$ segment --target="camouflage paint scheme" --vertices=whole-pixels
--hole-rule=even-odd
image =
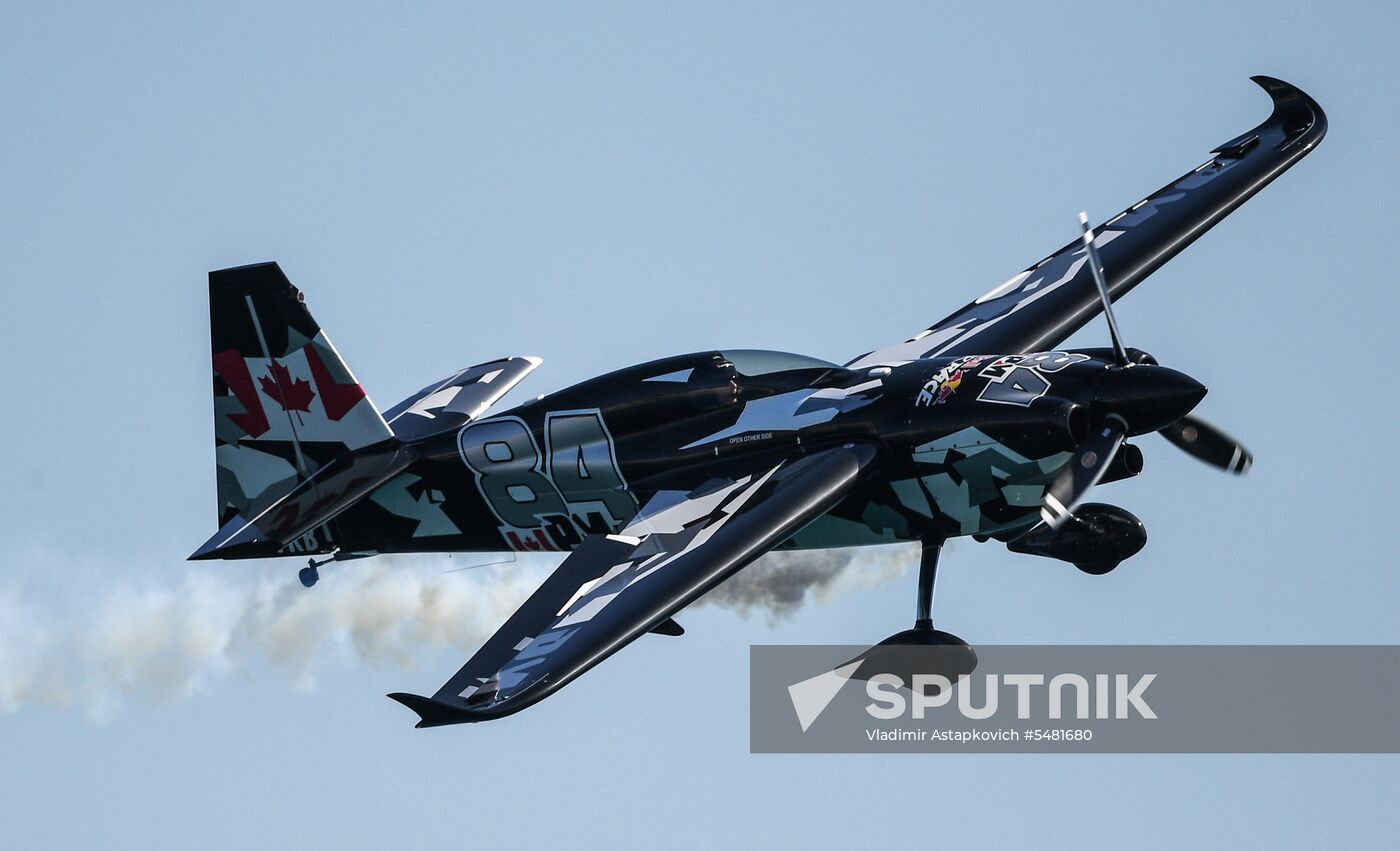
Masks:
[[[1026,366],[1025,371],[1054,378],[1056,395],[1018,407],[978,399],[1005,365],[1046,356],[1012,356],[922,360],[888,368],[852,370],[798,356],[767,352],[713,352],[675,357],[613,373],[415,443],[419,460],[369,493],[367,499],[268,554],[421,551],[571,551],[589,534],[616,533],[661,488],[695,487],[719,474],[760,469],[784,457],[847,442],[855,435],[882,440],[889,455],[890,480],[866,485],[782,546],[802,548],[853,546],[944,536],[1001,533],[1035,524],[1044,486],[1070,457],[1070,436],[1048,430],[1064,402],[1087,393],[1070,382],[1091,379],[1105,364],[1082,355],[1054,376]],[[929,378],[968,361],[961,387],[936,405],[924,403]],[[242,451],[266,453],[283,464],[291,489],[296,451],[289,440]],[[243,489],[226,494],[222,482],[242,471],[221,467],[221,501],[229,504]],[[510,458],[493,462],[485,447],[506,446]],[[322,455],[324,445],[301,442],[304,456]]]
[[[1137,352],[1126,370],[1105,350],[1059,351],[1055,347],[1103,310],[1084,245],[1076,240],[909,340],[867,353],[841,366],[798,355],[759,351],[709,351],[624,368],[501,412],[491,406],[540,363],[536,358],[507,358],[467,368],[431,385],[380,414],[306,308],[301,294],[272,263],[210,273],[219,530],[192,558],[247,558],[299,554],[355,555],[415,551],[562,551],[574,553],[467,665],[430,699],[398,694],[429,726],[506,715],[546,696],[770,549],[850,546],[973,535],[1012,541],[1038,525],[1047,487],[1072,459],[1089,423],[1117,417],[1129,437],[1164,428],[1193,406],[1205,389]],[[1327,130],[1323,111],[1305,94],[1280,80],[1255,78],[1275,102],[1268,121],[1216,148],[1206,162],[1093,231],[1109,293],[1115,301],[1316,146]],[[1175,406],[1154,405],[1114,383],[1121,372],[1169,384]],[[1134,474],[1121,464],[1108,477]]]

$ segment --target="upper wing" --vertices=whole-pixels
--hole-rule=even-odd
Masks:
[[[400,693],[389,695],[420,713],[420,727],[484,720],[510,714],[537,702],[667,618],[831,508],[858,482],[877,454],[870,445],[850,444],[809,455],[736,480],[717,480],[693,491],[660,491],[621,534],[589,536],[494,635],[432,698]]]
[[[1095,240],[1112,297],[1115,301],[1314,148],[1326,133],[1327,121],[1322,109],[1307,95],[1284,81],[1258,75],[1252,78],[1273,98],[1274,110],[1264,123],[1216,148],[1207,162],[1098,227]],[[1053,348],[1103,310],[1081,240],[1076,240],[910,340],[871,352],[847,364],[855,368],[927,357],[990,353],[1021,353]]]

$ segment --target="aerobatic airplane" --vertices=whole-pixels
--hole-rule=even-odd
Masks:
[[[210,285],[219,531],[191,556],[192,560],[326,555],[300,571],[309,588],[326,562],[383,553],[545,551],[569,553],[555,571],[455,675],[430,697],[391,694],[433,726],[498,718],[541,700],[644,633],[681,634],[673,615],[769,550],[923,542],[915,625],[882,644],[967,646],[931,624],[931,605],[939,548],[953,535],[1001,541],[1012,551],[1066,560],[1091,573],[1105,573],[1146,544],[1144,525],[1121,507],[1082,502],[1091,486],[1139,473],[1142,455],[1127,439],[1155,431],[1204,462],[1238,475],[1252,460],[1243,446],[1190,413],[1207,391],[1200,383],[1121,343],[1110,305],[1315,147],[1327,132],[1325,114],[1307,94],[1276,78],[1254,77],[1274,101],[1267,121],[1215,148],[1206,162],[1120,213],[1077,239],[912,338],[854,357],[843,366],[795,354],[749,350],[706,351],[628,367],[499,412],[492,405],[540,364],[536,358],[512,357],[472,366],[438,381],[380,413],[275,263],[212,271]],[[1076,350],[1055,348],[1102,311],[1107,314],[1112,347]]]

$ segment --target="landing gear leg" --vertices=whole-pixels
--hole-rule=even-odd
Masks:
[[[933,628],[932,611],[939,559],[944,541],[940,538],[927,538],[922,542],[914,628],[898,633],[885,640],[882,644],[943,645],[955,645],[966,646],[965,642],[953,635]]]
[[[955,683],[958,676],[971,673],[977,663],[976,654],[968,644],[953,634],[933,628],[932,610],[942,538],[924,539],[921,553],[914,628],[896,633],[869,650],[861,657],[863,663],[852,677],[866,680],[880,673],[896,674],[907,684],[912,683],[914,674],[942,674]]]
[[[916,612],[915,629],[924,630],[932,630],[932,622],[931,613],[939,558],[943,541],[936,539],[929,539],[922,542]]]

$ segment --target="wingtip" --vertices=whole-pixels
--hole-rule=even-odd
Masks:
[[[1267,75],[1259,74],[1254,74],[1249,79],[1262,87],[1271,94],[1275,92],[1286,93],[1301,92],[1301,90],[1284,80]]]
[[[1326,114],[1318,102],[1300,88],[1279,78],[1261,74],[1251,76],[1251,80],[1262,88],[1272,99],[1274,106],[1274,115],[1270,117],[1281,119],[1285,124],[1288,142],[1304,137],[1308,146],[1313,146],[1325,136],[1328,125]]]
[[[470,714],[449,705],[424,696],[401,692],[399,693],[390,693],[386,696],[412,710],[418,714],[420,720],[414,725],[416,729],[469,722],[475,720]]]
[[[1265,75],[1255,75],[1249,78],[1269,95],[1273,103],[1273,111],[1263,123],[1213,149],[1212,153],[1230,159],[1243,158],[1266,138],[1270,150],[1295,152],[1299,156],[1312,150],[1327,133],[1327,117],[1318,103],[1299,88],[1285,81]]]

